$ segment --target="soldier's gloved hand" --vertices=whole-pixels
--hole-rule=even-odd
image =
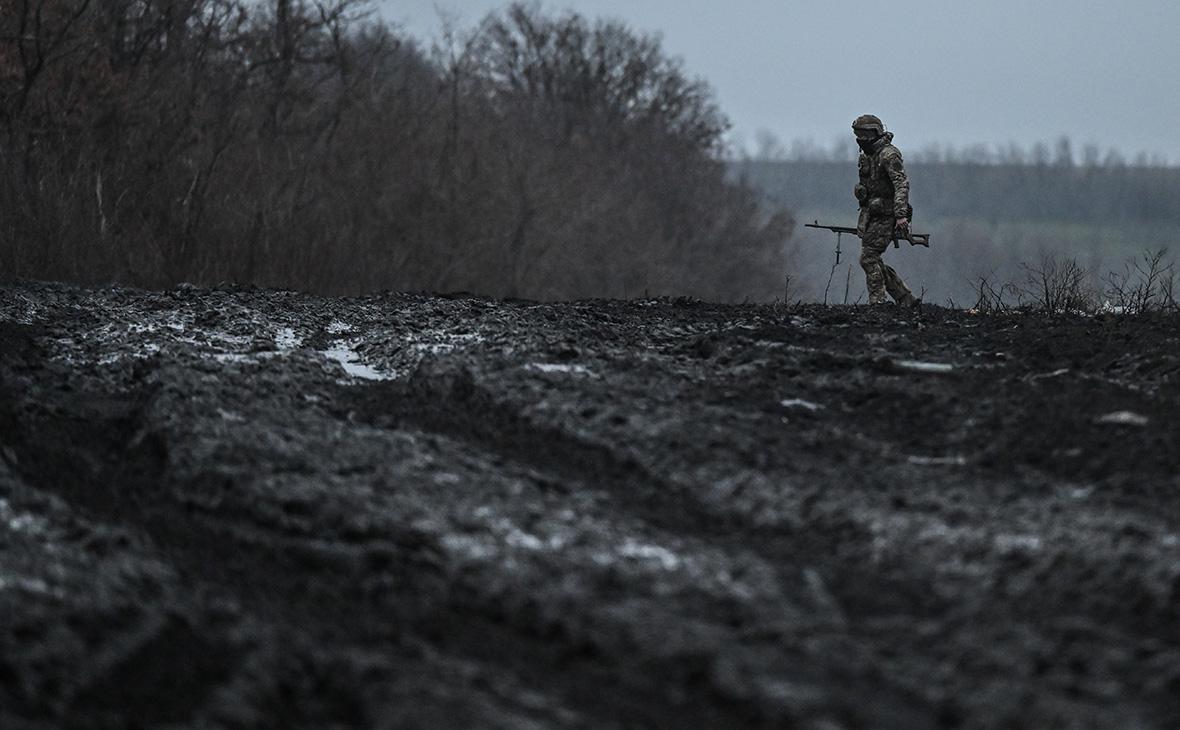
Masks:
[[[895,227],[899,232],[903,232],[907,231],[909,227],[909,223],[908,218],[902,217],[896,219]]]

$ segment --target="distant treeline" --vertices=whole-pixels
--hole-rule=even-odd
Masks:
[[[999,222],[1060,222],[1107,225],[1124,223],[1171,225],[1180,223],[1180,168],[1124,165],[984,164],[956,162],[932,163],[906,163],[911,180],[913,202],[918,220],[954,218]],[[745,161],[733,163],[733,174],[743,177],[777,203],[799,210],[836,210],[857,208],[851,191],[858,179],[854,162],[815,161]]]
[[[511,296],[566,297],[688,294],[718,299],[771,298],[782,291],[790,216],[764,211],[757,194],[732,181],[720,156],[726,122],[708,90],[663,53],[658,40],[617,24],[515,5],[468,32],[446,35],[431,52],[365,15],[354,0],[6,0],[0,4],[0,275],[143,284],[234,281],[344,293],[381,289],[466,290]]]
[[[905,145],[906,158],[911,162],[980,165],[1018,165],[1069,167],[1166,167],[1170,163],[1164,154],[1141,151],[1130,158],[1115,147],[1102,148],[1094,143],[1083,144],[1079,150],[1069,136],[1061,136],[1051,145],[1042,141],[1026,147],[1015,142],[1000,144],[972,144],[959,146],[935,143],[916,148]],[[785,144],[771,132],[763,129],[756,132],[752,145],[739,142],[734,156],[745,161],[800,162],[845,162],[855,160],[859,151],[850,135],[841,135],[829,146],[819,145],[810,139],[797,139]]]

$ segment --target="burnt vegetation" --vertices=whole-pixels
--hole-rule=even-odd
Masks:
[[[283,0],[12,0],[0,8],[0,272],[3,276],[147,285],[232,281],[344,294],[383,289],[481,292],[495,295],[552,298],[678,293],[716,299],[771,298],[781,291],[790,217],[761,207],[753,192],[728,180],[719,154],[726,123],[708,89],[663,52],[657,39],[615,23],[514,5],[467,32],[450,32],[429,51],[368,15],[364,2]]]

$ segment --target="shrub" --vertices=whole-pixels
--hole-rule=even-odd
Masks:
[[[1051,314],[1094,311],[1095,295],[1092,284],[1093,275],[1072,258],[1046,255],[1036,265],[1022,264],[1026,276],[1023,286],[1018,287],[1022,295],[1031,301],[1036,308]]]
[[[1168,309],[1176,309],[1174,264],[1167,259],[1167,249],[1147,250],[1137,259],[1130,259],[1125,262],[1123,270],[1109,272],[1104,280],[1105,284],[1106,306],[1119,312],[1135,315]]]

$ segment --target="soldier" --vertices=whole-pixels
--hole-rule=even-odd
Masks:
[[[859,182],[853,191],[860,205],[857,227],[861,242],[860,263],[865,272],[870,304],[886,304],[886,292],[901,306],[913,307],[921,303],[912,293],[894,269],[883,263],[882,256],[897,232],[906,233],[912,216],[912,208],[909,204],[909,185],[900,151],[892,144],[893,134],[885,131],[882,121],[876,115],[862,115],[853,122],[852,127],[861,152],[858,158]]]

